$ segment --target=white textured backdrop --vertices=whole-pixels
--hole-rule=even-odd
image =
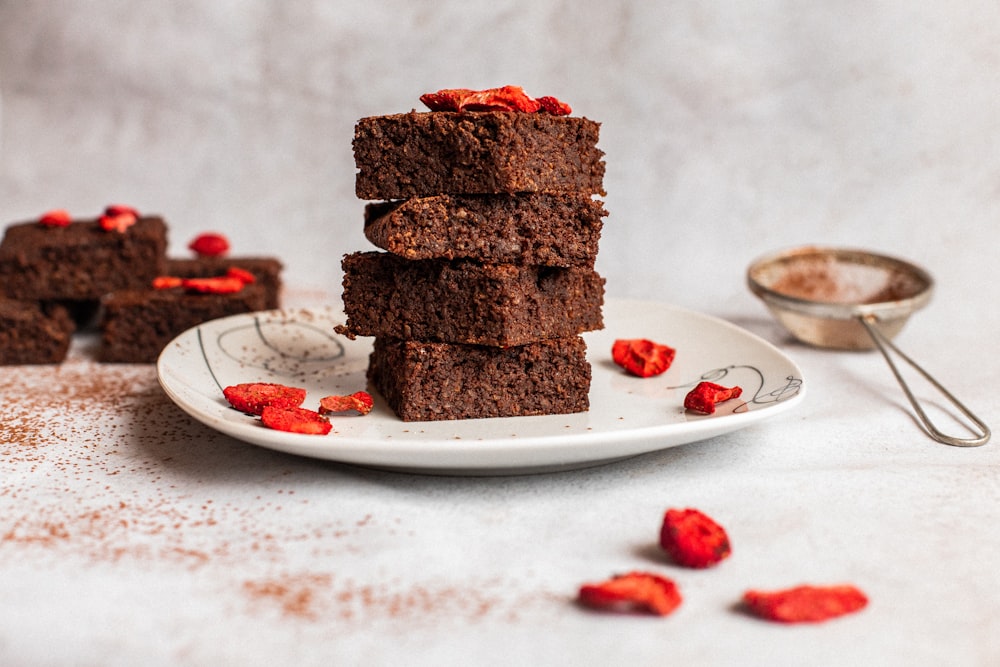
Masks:
[[[420,108],[419,94],[440,88],[520,84],[532,95],[555,94],[603,125],[601,146],[607,153],[608,218],[599,264],[611,295],[651,297],[722,314],[742,308],[744,267],[754,256],[778,247],[806,242],[860,245],[905,255],[935,272],[946,296],[963,295],[984,276],[998,277],[993,262],[1000,218],[1000,7],[992,0],[951,4],[932,2],[557,2],[519,1],[215,2],[0,2],[0,220],[14,222],[58,206],[89,216],[113,200],[165,215],[172,226],[172,250],[181,255],[193,234],[211,227],[232,235],[236,252],[276,252],[284,258],[290,285],[339,293],[341,255],[369,247],[361,233],[361,204],[353,195],[352,129],[358,117]]]

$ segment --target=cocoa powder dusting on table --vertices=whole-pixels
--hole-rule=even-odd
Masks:
[[[340,554],[358,555],[360,548],[353,539],[362,533],[395,532],[399,527],[371,512],[337,518],[307,514],[303,520],[286,521],[287,508],[309,505],[309,496],[293,488],[278,488],[274,481],[292,473],[279,455],[246,446],[206,428],[184,415],[161,391],[152,365],[101,365],[71,351],[71,358],[59,366],[18,367],[17,372],[0,373],[0,401],[5,405],[0,433],[0,550],[9,558],[41,563],[156,568],[174,574],[213,568],[219,571],[217,594],[236,595],[250,614],[277,612],[286,619],[311,622],[367,622],[374,619],[515,618],[519,611],[533,605],[551,604],[554,596],[542,592],[516,601],[512,582],[362,582],[321,572],[269,575],[288,571],[290,554],[306,548],[312,557],[330,564]],[[218,502],[207,496],[217,481],[231,485],[226,502]],[[262,465],[231,472],[241,457],[260,457]]]
[[[163,460],[144,446],[156,440],[155,432],[171,434],[170,422],[180,415],[159,389],[152,365],[100,365],[71,350],[71,357],[61,365],[21,367],[0,377],[0,397],[6,408],[0,431],[0,469],[5,483],[0,490],[0,548],[31,551],[33,559],[48,554],[54,559],[69,555],[94,562],[116,562],[128,558],[196,568],[228,550],[227,542],[207,539],[216,520],[210,500],[194,507],[191,499],[177,498],[170,486],[162,484]],[[148,421],[150,428],[138,427]]]
[[[299,573],[243,582],[243,592],[250,599],[252,609],[272,608],[280,611],[283,616],[306,620],[318,619],[365,622],[378,618],[413,622],[422,618],[431,622],[445,617],[470,621],[497,616],[515,621],[519,612],[541,604],[565,603],[561,597],[550,593],[539,592],[513,599],[505,594],[511,586],[503,581],[470,582],[463,587],[446,583],[405,585],[397,581],[375,585],[358,583],[351,580],[340,581],[332,574]]]

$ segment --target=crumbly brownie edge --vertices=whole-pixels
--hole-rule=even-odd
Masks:
[[[601,201],[583,193],[561,193],[545,192],[514,195],[440,195],[393,202],[369,203],[365,208],[364,234],[375,246],[407,259],[471,259],[481,262],[593,268],[596,259],[606,211]]]

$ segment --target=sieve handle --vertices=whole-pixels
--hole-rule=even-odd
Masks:
[[[976,447],[987,443],[992,435],[987,425],[974,414],[924,369],[892,343],[878,328],[875,323],[877,319],[873,314],[857,316],[862,325],[863,325],[885,359],[929,435],[937,441],[947,445],[963,447]],[[920,403],[908,386],[890,355],[890,350],[916,370],[930,383],[955,407],[959,410],[982,431],[974,438],[959,438],[942,433],[927,416]]]

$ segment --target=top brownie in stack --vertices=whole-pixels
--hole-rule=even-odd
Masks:
[[[597,148],[599,124],[586,118],[503,111],[459,112],[413,112],[364,118],[356,126],[353,145],[357,167],[356,194],[362,200],[387,200],[447,194],[510,194],[519,192],[566,191],[603,195],[604,153]]]

